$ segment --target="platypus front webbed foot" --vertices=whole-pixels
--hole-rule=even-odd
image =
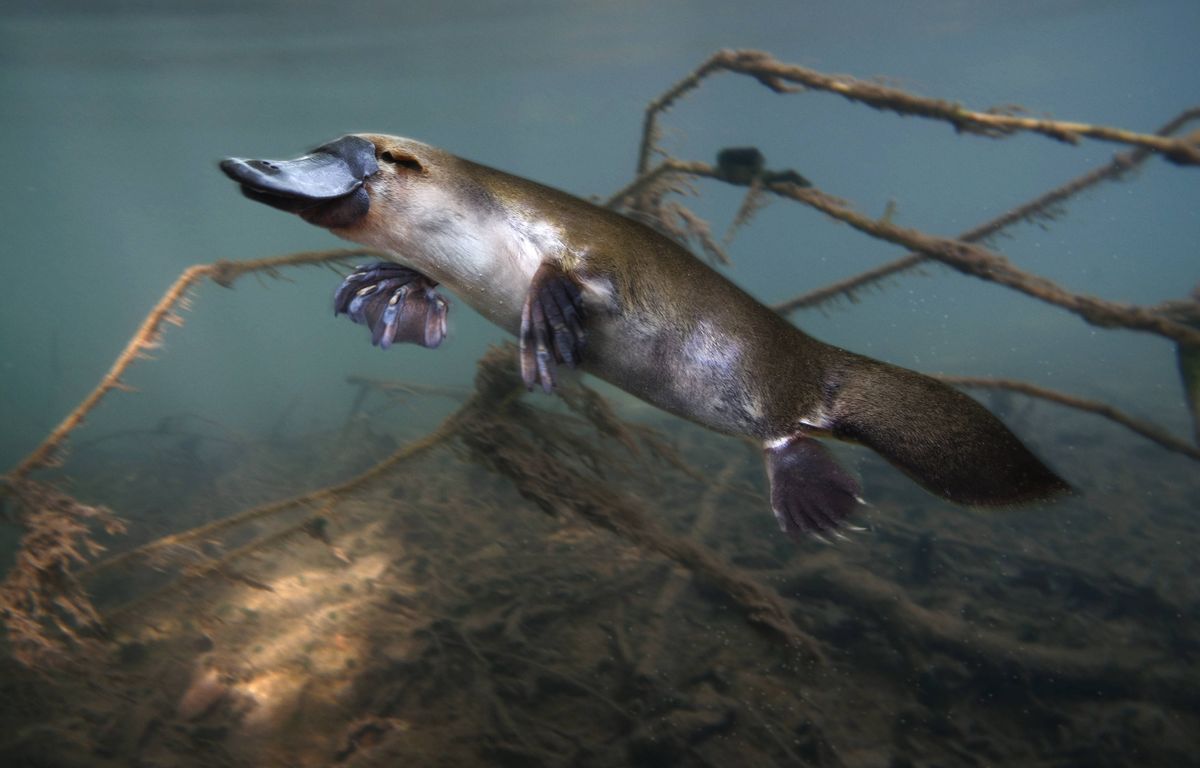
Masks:
[[[858,482],[836,462],[830,453],[814,439],[801,435],[770,442],[764,447],[772,508],[782,531],[798,541],[811,537],[822,539],[824,534],[837,534],[837,530],[846,525],[846,519],[862,502]]]
[[[359,267],[344,280],[335,293],[334,302],[335,316],[345,312],[353,322],[366,325],[371,332],[372,344],[385,348],[396,342],[408,342],[431,348],[437,347],[446,336],[448,304],[434,288],[438,283],[411,269],[391,262],[381,262]]]
[[[582,294],[577,284],[556,265],[545,263],[535,273],[523,305],[519,338],[521,375],[527,387],[532,390],[538,383],[546,393],[551,393],[556,381],[556,364],[561,362],[575,368],[582,360],[584,342]]]

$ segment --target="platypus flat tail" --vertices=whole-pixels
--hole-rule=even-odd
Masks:
[[[929,376],[843,351],[827,372],[825,392],[832,436],[871,448],[929,491],[959,504],[997,506],[1021,504],[1047,499],[1069,491],[1071,487],[1033,455],[1023,443],[991,413],[972,398]]]

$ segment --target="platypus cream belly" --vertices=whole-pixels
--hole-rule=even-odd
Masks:
[[[225,160],[221,167],[251,198],[294,213],[345,238],[394,254],[397,263],[366,266],[348,277],[335,295],[335,309],[368,326],[381,347],[400,340],[436,347],[445,335],[446,302],[434,288],[441,283],[488,319],[519,337],[521,372],[527,384],[552,391],[559,365],[578,366],[665,410],[721,432],[756,437],[764,446],[773,509],[783,529],[794,536],[835,530],[859,502],[859,486],[810,435],[829,435],[869,446],[934,493],[964,504],[1012,504],[1047,498],[1068,488],[989,412],[973,400],[929,377],[826,345],[806,335],[671,240],[637,222],[551,188],[467,161],[416,141],[382,135],[350,135],[292,161]]]
[[[585,370],[664,410],[724,433],[733,434],[760,435],[766,430],[760,398],[743,384],[750,372],[748,356],[739,339],[730,338],[706,319],[700,318],[686,331],[648,327],[644,319],[635,316],[629,320],[609,322],[594,330],[589,326],[587,356],[583,365]],[[664,375],[664,371],[692,371],[694,375]]]
[[[777,391],[778,373],[792,367],[795,360],[820,355],[823,345],[804,337],[768,310],[751,331],[730,316],[742,312],[742,320],[757,314],[762,305],[743,305],[735,289],[713,303],[699,300],[688,302],[680,313],[669,290],[659,291],[655,285],[643,291],[637,306],[614,299],[616,311],[599,302],[588,314],[588,333],[584,369],[657,407],[720,432],[765,440],[791,435],[807,427],[821,428],[817,392],[780,398]],[[694,289],[701,280],[694,272],[690,281]],[[805,340],[813,343],[803,350]]]

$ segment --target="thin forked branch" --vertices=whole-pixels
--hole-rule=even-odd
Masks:
[[[15,486],[34,471],[55,465],[60,450],[68,437],[110,391],[126,388],[121,379],[130,366],[159,345],[165,323],[183,324],[178,311],[185,303],[188,290],[206,276],[228,288],[241,276],[249,272],[275,272],[279,267],[340,262],[356,256],[368,255],[372,252],[362,249],[340,249],[296,253],[279,257],[235,262],[222,260],[209,264],[194,265],[186,269],[159,300],[96,387],[60,423],[32,452],[9,472],[6,479]]]

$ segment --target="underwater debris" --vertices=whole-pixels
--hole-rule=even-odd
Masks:
[[[96,528],[111,536],[124,532],[125,524],[107,508],[83,504],[51,485],[25,479],[10,485],[10,498],[15,502],[15,513],[25,530],[16,559],[0,588],[0,615],[3,619],[11,654],[19,661],[33,667],[52,667],[71,658],[73,653],[84,655],[98,645],[94,633],[100,626],[101,620],[74,571],[105,548],[95,540]]]

